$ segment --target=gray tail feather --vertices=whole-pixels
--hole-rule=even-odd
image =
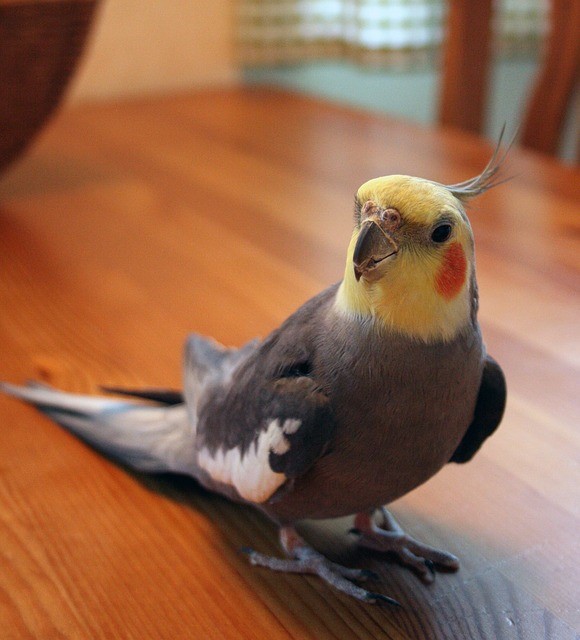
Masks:
[[[188,419],[184,405],[156,406],[129,401],[121,401],[103,397],[66,393],[34,382],[22,387],[0,382],[0,391],[29,403],[70,431],[100,450],[137,470],[148,472],[166,472],[193,473],[195,426]]]
[[[101,386],[100,389],[105,392],[124,396],[149,400],[160,404],[172,406],[184,403],[184,397],[182,392],[172,389],[163,389],[155,388],[137,389],[108,386]]]

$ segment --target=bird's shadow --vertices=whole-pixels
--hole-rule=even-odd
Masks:
[[[243,547],[250,547],[267,554],[283,556],[278,544],[277,526],[264,514],[249,505],[238,504],[205,489],[193,478],[172,474],[145,475],[125,468],[139,483],[149,490],[201,513],[216,525],[216,534],[220,536],[231,554],[230,559],[249,586],[259,592],[261,598],[266,599],[279,597],[281,580],[293,580],[293,590],[314,588],[323,602],[333,609],[335,605],[330,604],[331,598],[338,598],[342,604],[358,615],[375,619],[379,625],[387,612],[395,625],[401,628],[415,623],[420,617],[422,626],[431,615],[430,596],[433,592],[434,585],[427,586],[408,570],[399,565],[391,556],[361,549],[356,544],[356,537],[348,533],[354,523],[352,517],[321,521],[304,521],[296,527],[309,543],[331,560],[347,566],[372,569],[381,578],[364,585],[370,589],[392,597],[403,605],[401,609],[361,603],[334,590],[317,578],[286,574],[284,578],[270,570],[251,566],[241,551]],[[311,592],[305,595],[304,600],[312,596]]]
[[[331,560],[347,566],[370,569],[379,576],[379,580],[365,583],[365,587],[396,599],[403,607],[379,606],[360,602],[333,589],[317,577],[275,573],[270,570],[251,566],[240,550],[248,545],[264,553],[281,556],[276,525],[255,508],[233,502],[206,490],[192,478],[167,474],[148,476],[132,473],[146,488],[196,511],[214,523],[229,559],[244,581],[272,611],[284,606],[291,615],[298,615],[304,625],[303,607],[310,609],[308,619],[317,619],[315,632],[321,639],[320,628],[337,624],[337,612],[341,611],[340,618],[350,615],[364,628],[375,629],[377,637],[391,637],[383,634],[390,628],[395,637],[411,637],[417,640],[441,638],[487,638],[544,637],[547,629],[558,628],[563,624],[542,604],[520,589],[482,554],[481,543],[469,534],[450,530],[439,522],[434,526],[425,515],[413,509],[407,502],[394,505],[396,514],[420,538],[434,538],[443,544],[450,544],[464,562],[464,568],[455,574],[439,573],[433,584],[427,585],[387,555],[359,549],[356,544],[356,538],[349,534],[354,519],[344,518],[328,521],[305,521],[299,524],[299,530],[309,543]],[[506,549],[492,549],[492,556],[501,555]]]

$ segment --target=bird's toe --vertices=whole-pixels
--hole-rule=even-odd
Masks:
[[[394,554],[402,564],[410,568],[427,584],[432,583],[435,577],[436,568],[455,572],[459,567],[459,560],[452,554],[435,548],[418,541],[406,534],[390,513],[382,508],[383,521],[381,526],[376,525],[367,514],[361,514],[357,516],[355,528],[349,531],[358,536],[358,545],[372,550]]]
[[[295,573],[314,574],[330,585],[341,592],[362,602],[377,603],[399,604],[393,599],[362,588],[354,583],[369,580],[378,580],[379,576],[375,572],[365,569],[347,567],[331,561],[307,544],[295,531],[292,527],[282,527],[281,532],[281,540],[284,548],[291,557],[284,559],[265,555],[247,547],[242,548],[242,552],[246,554],[251,564],[264,567],[274,571]]]

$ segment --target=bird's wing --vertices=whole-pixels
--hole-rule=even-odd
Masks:
[[[201,480],[214,489],[233,490],[243,499],[255,503],[262,503],[280,496],[282,486],[289,490],[292,480],[305,473],[324,452],[334,433],[334,419],[329,399],[316,376],[316,332],[320,330],[317,318],[329,296],[321,295],[300,309],[262,343],[250,349],[232,366],[219,367],[219,352],[211,353],[212,344],[191,344],[186,359],[186,382],[185,395],[188,403],[195,407],[197,463],[202,472]],[[202,375],[204,364],[199,362],[200,352],[205,363],[215,361]]]
[[[255,339],[247,343],[240,348],[227,348],[211,338],[197,334],[191,334],[186,341],[184,356],[184,389],[183,394],[192,426],[196,429],[200,405],[207,395],[218,389],[222,389],[230,383],[233,373],[258,347],[260,341]]]
[[[507,389],[504,375],[501,368],[493,358],[487,356],[484,365],[483,374],[472,422],[450,460],[452,462],[463,463],[470,460],[488,437],[496,430],[502,419],[506,403]]]

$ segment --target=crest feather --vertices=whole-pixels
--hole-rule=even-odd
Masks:
[[[502,128],[494,151],[492,156],[483,170],[479,175],[459,183],[448,185],[440,185],[447,189],[456,197],[462,201],[470,199],[483,193],[488,190],[505,182],[512,177],[500,177],[499,175],[516,136],[517,132],[502,151],[502,141],[504,137],[506,125],[504,124]]]

